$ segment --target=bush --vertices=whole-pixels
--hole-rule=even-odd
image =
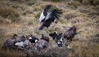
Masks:
[[[0,6],[0,16],[2,16],[2,17],[11,19],[11,20],[16,18],[20,16],[19,15],[16,9],[15,9],[8,7],[4,6]]]

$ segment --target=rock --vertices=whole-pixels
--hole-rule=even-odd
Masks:
[[[49,46],[47,41],[41,39],[38,41],[39,42],[35,44],[33,48],[34,49],[39,51],[48,47]]]

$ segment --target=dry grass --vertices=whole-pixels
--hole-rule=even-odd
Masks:
[[[9,18],[13,21],[17,21],[14,19],[20,16],[19,15],[16,9],[11,8],[6,6],[0,5],[0,16],[4,17],[5,18]]]
[[[6,50],[0,49],[1,53],[0,51],[0,57],[25,57],[27,55],[25,54],[24,53],[22,50],[15,49],[17,50],[13,49],[8,49]]]
[[[40,31],[37,29],[40,27],[41,23],[39,23],[39,19],[38,21],[39,16],[45,5],[49,4],[53,5],[53,8],[57,8],[59,4],[60,5],[64,6],[62,7],[67,9],[64,9],[63,10],[62,18],[61,16],[60,19],[57,24],[53,23],[52,22],[52,27],[51,25],[48,29],[50,32],[56,31],[55,30],[59,32],[63,32],[69,28],[70,27],[74,25],[77,27],[77,31],[78,35],[76,35],[72,42],[69,43],[69,44],[72,48],[72,50],[68,50],[68,49],[65,48],[61,49],[63,48],[51,49],[53,50],[48,52],[51,52],[46,54],[48,54],[53,53],[54,51],[56,55],[57,54],[62,57],[62,54],[65,54],[63,53],[60,54],[60,52],[64,52],[65,51],[62,51],[66,49],[67,54],[68,52],[68,57],[99,57],[99,51],[98,53],[99,49],[99,41],[97,41],[99,37],[99,36],[96,35],[99,35],[99,26],[98,28],[99,24],[99,20],[97,19],[99,19],[97,11],[94,10],[97,10],[98,6],[97,7],[91,6],[90,5],[86,6],[81,4],[77,2],[76,3],[78,4],[75,4],[75,2],[69,3],[71,4],[69,6],[68,2],[52,2],[48,1],[50,2],[44,1],[46,2],[42,1],[37,1],[32,5],[30,6],[25,3],[21,3],[23,4],[16,2],[10,2],[7,4],[12,4],[14,6],[18,5],[17,6],[16,8],[15,6],[13,10],[13,7],[7,7],[7,9],[4,8],[9,5],[6,5],[6,3],[8,1],[3,1],[1,2],[5,3],[5,6],[0,8],[0,13],[1,12],[5,13],[3,14],[5,15],[0,14],[2,16],[0,20],[0,47],[3,45],[3,42],[10,37],[15,33],[17,33],[19,35],[27,35],[31,33],[35,36],[39,38],[40,38],[42,33],[48,36],[48,34],[46,30],[47,30],[47,28],[44,28],[44,30]],[[9,57],[7,56],[14,57],[23,57],[27,55],[25,54],[20,50],[12,50],[14,49],[10,50],[9,49],[7,50],[3,50],[0,48],[0,53],[0,57]],[[10,21],[9,18],[17,18],[17,14],[18,12],[21,13],[19,17],[20,21],[19,21],[15,23],[11,23],[11,19]],[[76,5],[76,9],[68,7],[71,5],[71,6],[75,7]],[[20,8],[23,10],[18,10],[18,11],[15,9]],[[21,15],[24,13],[25,13],[25,15]],[[7,18],[3,18],[4,16]],[[63,26],[65,27],[67,28],[63,28]],[[64,17],[65,15],[66,19]],[[52,41],[52,39],[49,40]],[[53,57],[53,55],[51,54],[52,56]],[[47,56],[49,55],[44,55]],[[79,6],[77,5],[79,4]],[[8,11],[9,10],[11,11]]]

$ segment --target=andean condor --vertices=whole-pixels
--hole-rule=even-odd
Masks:
[[[46,6],[42,12],[39,19],[40,22],[44,22],[46,15],[47,17],[47,12],[51,6],[52,5],[46,5]]]
[[[72,41],[72,37],[73,39],[74,37],[77,33],[76,31],[76,27],[74,26],[70,28],[66,31],[65,31],[64,35],[63,33],[64,38],[68,38],[66,39]]]
[[[46,14],[44,16],[43,12],[40,17],[40,20],[42,20],[41,22],[43,22],[43,23],[39,29],[40,30],[41,30],[45,27],[47,27],[47,28],[51,25],[52,21],[53,23],[56,18],[58,19],[60,16],[61,13],[62,15],[62,11],[57,9],[51,9],[49,13],[48,14],[46,13],[48,12],[44,11]],[[41,19],[41,18],[42,18],[43,19]]]

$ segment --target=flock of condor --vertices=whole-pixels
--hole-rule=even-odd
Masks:
[[[13,47],[20,47],[22,49],[28,49],[32,47],[32,46],[36,48],[35,49],[39,50],[42,49],[48,48],[48,45],[50,41],[49,42],[49,37],[44,35],[43,33],[41,38],[38,38],[32,35],[32,34],[24,36],[19,36],[16,34],[13,35],[13,36],[5,41],[3,46],[2,47],[2,48]],[[52,24],[50,23],[55,22],[56,17],[57,19],[61,16],[59,15],[62,14],[62,11],[57,9],[52,9],[49,11],[49,9],[50,9],[52,5],[46,5],[46,6],[42,12],[40,16],[39,21],[43,23],[42,24],[39,29],[39,30],[43,30],[44,27],[48,27],[47,28]],[[49,33],[50,38],[52,38],[55,42],[55,44],[56,42],[58,47],[62,47],[63,45],[64,38],[65,39],[72,41],[72,37],[73,39],[74,37],[77,33],[76,32],[76,28],[77,27],[73,26],[72,27],[65,31],[65,33],[57,33],[57,31],[52,32],[54,33]],[[48,10],[49,12],[48,14],[47,15]],[[33,44],[35,45],[32,45]]]

